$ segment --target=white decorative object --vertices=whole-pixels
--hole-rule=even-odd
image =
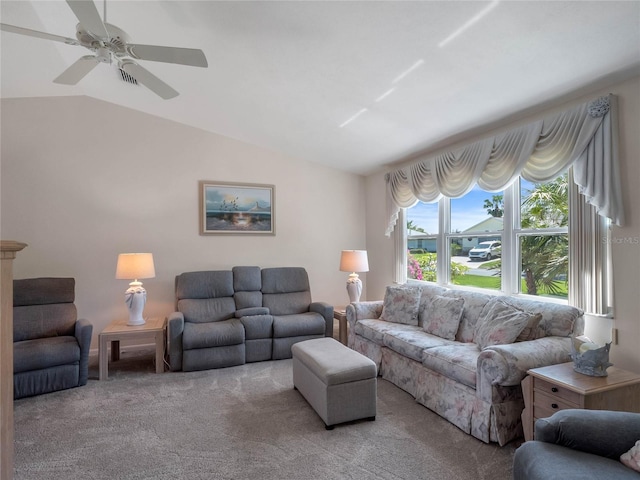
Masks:
[[[152,253],[128,253],[119,255],[117,264],[116,275],[116,279],[133,279],[125,293],[125,302],[129,310],[129,318],[128,325],[143,325],[145,321],[142,315],[146,301],[146,290],[142,287],[142,283],[137,279],[155,278],[155,271]]]
[[[347,290],[349,297],[351,303],[359,301],[362,290],[362,283],[357,273],[355,272],[365,272],[369,271],[367,252],[364,250],[343,250],[341,254],[340,271],[351,272],[347,281]]]

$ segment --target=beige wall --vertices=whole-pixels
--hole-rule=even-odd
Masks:
[[[80,314],[92,320],[98,333],[111,319],[127,314],[122,300],[126,282],[114,278],[117,253],[150,250],[156,259],[157,278],[144,281],[149,299],[146,314],[165,315],[173,309],[173,276],[184,271],[230,267],[234,265],[303,265],[309,271],[314,299],[346,304],[345,274],[337,270],[340,249],[368,249],[371,272],[361,275],[365,288],[363,299],[381,299],[393,276],[393,240],[384,236],[385,218],[384,174],[376,174],[365,178],[295,160],[248,144],[85,97],[27,99],[3,99],[1,105],[1,238],[23,241],[30,244],[15,264],[16,276],[74,276],[77,280],[77,302]],[[640,78],[635,78],[517,120],[521,124],[597,95],[613,93],[619,96],[622,177],[627,226],[613,229],[615,309],[620,344],[612,346],[611,359],[618,366],[640,372],[640,294],[640,189]],[[197,213],[197,182],[201,179],[275,184],[276,190],[277,236],[271,237],[199,237]],[[442,148],[451,148],[516,124],[508,123]],[[587,327],[601,336],[609,331],[607,323],[598,331],[594,323]]]
[[[620,157],[623,197],[627,219],[624,228],[613,227],[612,233],[613,277],[615,318],[614,322],[598,320],[587,323],[587,333],[599,339],[610,336],[610,326],[617,328],[619,343],[611,348],[610,359],[616,366],[640,373],[640,187],[640,81],[640,76],[630,80],[610,86],[567,103],[560,102],[544,111],[518,120],[518,124],[526,123],[542,116],[601,95],[612,93],[618,96],[620,132]],[[368,299],[383,298],[385,286],[393,281],[393,240],[384,236],[385,218],[384,173],[367,177],[366,186],[367,212],[366,216],[367,244],[371,269],[367,279]],[[442,149],[454,148],[513,126],[516,123],[505,123],[480,134],[461,139],[456,143]]]
[[[146,251],[154,253],[156,278],[143,281],[149,295],[145,314],[167,316],[173,309],[173,283],[175,275],[185,271],[229,268],[235,265],[284,266],[304,266],[309,272],[313,298],[338,305],[348,303],[345,287],[347,274],[337,271],[341,249],[365,249],[364,177],[300,161],[251,145],[87,97],[60,97],[28,99],[3,99],[1,105],[1,238],[14,239],[29,244],[15,263],[16,279],[37,276],[75,276],[78,313],[94,323],[94,338],[112,319],[128,315],[123,300],[128,281],[114,279],[117,253]],[[276,236],[200,236],[198,222],[198,180],[275,184]]]

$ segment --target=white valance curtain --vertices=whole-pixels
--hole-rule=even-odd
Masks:
[[[587,202],[594,206],[598,214],[610,219],[615,224],[622,227],[624,216],[620,188],[617,153],[616,97],[610,95],[601,97],[541,120],[471,144],[460,149],[429,158],[387,174],[387,237],[393,231],[401,208],[408,208],[420,201],[429,203],[437,201],[443,196],[455,198],[465,195],[477,184],[485,191],[501,191],[520,176],[529,181],[536,183],[552,180],[572,164],[574,172],[574,181]]]

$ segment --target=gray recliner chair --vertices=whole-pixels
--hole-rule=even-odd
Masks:
[[[168,333],[170,348],[170,364],[171,370],[191,371],[240,365],[245,363],[245,330],[240,320],[235,317],[236,309],[232,271],[203,271],[183,273],[177,276],[175,281],[176,301],[176,311],[168,317]]]
[[[262,269],[262,284],[263,306],[268,308],[273,320],[273,359],[284,359],[292,357],[291,346],[298,342],[310,339],[333,335],[333,306],[323,302],[312,302],[308,275],[305,269],[300,267],[283,267],[279,268],[268,268]]]
[[[34,278],[14,280],[13,316],[14,384],[14,398],[16,399],[84,385],[88,382],[88,360],[93,326],[86,320],[77,318],[77,310],[75,304],[75,280],[71,278]]]
[[[568,409],[558,411],[548,418],[538,419],[535,424],[535,440],[523,443],[515,452],[513,466],[513,480],[573,480],[596,479],[639,480],[640,473],[624,465],[620,460],[620,456],[629,451],[640,438],[640,414],[636,413],[613,411]]]

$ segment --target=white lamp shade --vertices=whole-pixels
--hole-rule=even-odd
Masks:
[[[343,250],[341,254],[340,267],[340,271],[351,272],[368,272],[369,270],[367,252],[366,250]]]
[[[116,274],[116,279],[138,279],[155,278],[155,271],[153,259],[153,255],[150,253],[127,253],[123,254],[119,254],[117,263]]]

